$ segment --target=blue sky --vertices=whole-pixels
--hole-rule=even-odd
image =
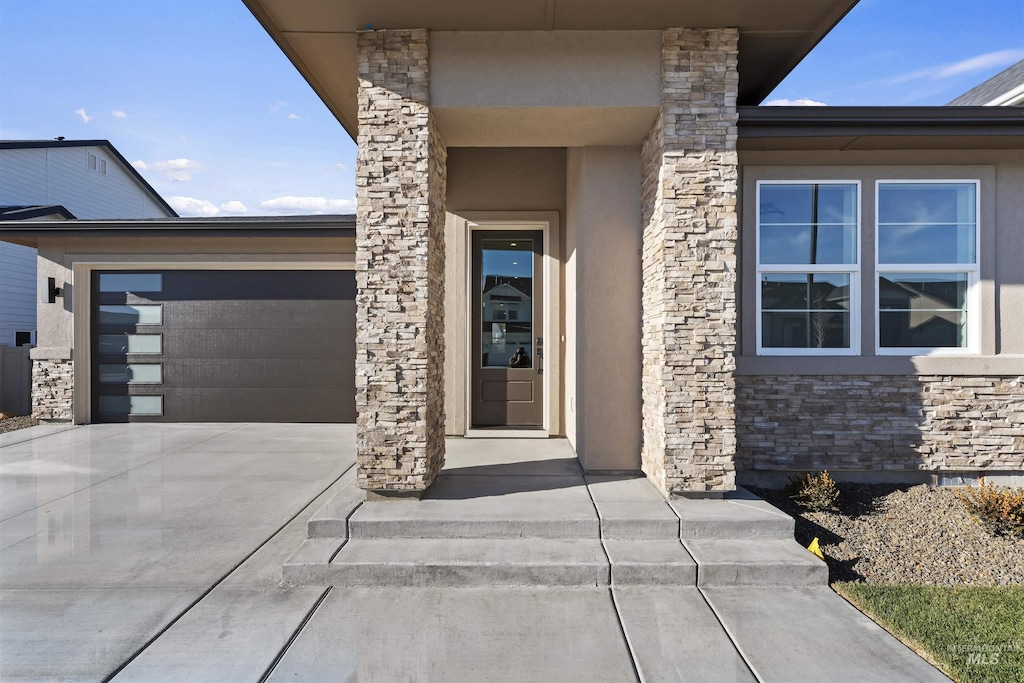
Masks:
[[[0,0],[0,139],[108,138],[182,215],[247,215],[354,211],[354,143],[239,0]],[[834,105],[940,105],[1024,57],[1024,0],[863,0],[769,97],[769,101],[811,101]]]

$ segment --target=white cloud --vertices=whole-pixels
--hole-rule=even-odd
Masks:
[[[229,214],[245,214],[248,209],[241,201],[236,200],[232,200],[225,203],[221,204],[219,208],[221,212]]]
[[[215,216],[219,213],[219,209],[211,202],[207,200],[203,200],[185,196],[173,196],[168,198],[168,203],[180,214],[184,216],[193,216],[210,217]]]
[[[183,182],[192,180],[192,172],[204,170],[204,165],[198,161],[186,158],[179,158],[165,161],[156,161],[147,163],[141,160],[136,161],[132,164],[136,169],[143,170],[153,170],[161,172],[170,180],[178,182]]]
[[[127,114],[122,110],[114,110],[113,109],[112,114],[115,118],[121,119],[125,119],[127,118]]]
[[[290,214],[311,213],[315,214],[332,213],[345,213],[354,211],[356,204],[355,199],[330,199],[323,197],[293,196],[283,196],[260,202],[260,207],[277,213]]]
[[[269,105],[269,110],[272,114],[278,112],[283,108],[287,108],[291,105],[284,101],[277,101]]]
[[[804,106],[821,107],[828,106],[826,103],[807,98],[789,99],[782,98],[780,99],[776,99],[765,102],[762,106]]]
[[[83,123],[89,123],[92,117],[88,116],[84,108],[79,108],[73,112],[82,118]]]
[[[340,163],[336,164],[337,169],[343,172],[347,172],[349,170],[347,165],[345,164]]]
[[[1001,67],[1005,67],[1024,59],[1024,49],[1009,49],[988,53],[965,59],[955,63],[935,66],[910,72],[879,81],[891,85],[896,85],[924,79],[941,80]]]
[[[298,120],[302,118],[298,115],[294,113],[289,113],[287,117],[289,119],[294,120]]]
[[[937,79],[949,78],[962,75],[999,67],[1005,67],[1024,59],[1024,49],[1009,49],[984,54],[963,60],[940,69],[933,77]]]

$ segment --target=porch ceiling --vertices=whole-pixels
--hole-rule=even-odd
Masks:
[[[375,28],[424,28],[447,31],[616,30],[660,29],[668,27],[737,27],[740,31],[740,104],[758,104],[858,1],[852,0],[609,0],[354,0],[242,0],[354,139],[357,132],[355,32],[370,23]]]

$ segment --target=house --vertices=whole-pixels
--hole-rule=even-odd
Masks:
[[[946,481],[965,476],[1018,476],[1024,466],[1024,192],[1024,116],[1019,109],[988,107],[758,108],[758,104],[854,4],[854,0],[722,0],[712,3],[523,0],[504,4],[401,0],[385,4],[351,0],[246,0],[246,4],[358,144],[356,216],[290,222],[117,221],[0,225],[0,238],[39,247],[39,277],[61,291],[40,307],[40,348],[35,358],[37,415],[80,422],[119,420],[331,420],[357,423],[358,486],[383,497],[420,496],[444,462],[445,436],[491,434],[565,437],[588,472],[642,471],[665,495],[715,496],[737,485],[823,467],[850,478]],[[522,345],[530,362],[512,368],[505,354]]]
[[[948,106],[1024,106],[1024,59],[1015,64],[975,87],[948,103]]]
[[[69,140],[57,139],[37,141],[0,141],[0,221],[176,217],[176,213],[107,140]],[[0,242],[0,345],[20,346],[35,343],[36,319],[36,252],[30,247]]]

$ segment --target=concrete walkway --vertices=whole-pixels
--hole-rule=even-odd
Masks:
[[[348,486],[343,474],[353,463],[352,427],[317,425],[112,425],[74,428],[0,447],[0,681],[403,681],[937,681],[945,678],[826,588],[656,586],[532,587],[281,587],[281,566],[303,540],[313,514]],[[507,475],[573,477],[563,441],[521,441],[488,448],[465,441],[451,441],[447,476],[489,477],[492,496],[515,506],[517,491],[500,492]],[[573,497],[580,484],[537,479],[534,494]],[[433,494],[447,505],[473,501],[441,487]],[[609,493],[605,504],[628,503]]]

